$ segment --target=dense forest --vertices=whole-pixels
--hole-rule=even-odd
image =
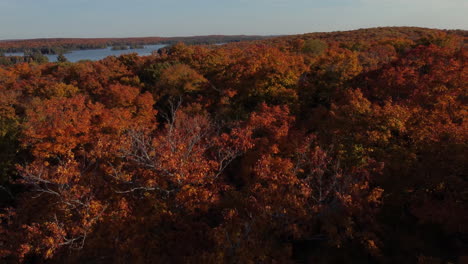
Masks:
[[[468,121],[467,31],[446,31],[418,28],[375,28],[344,32],[306,34],[222,45],[188,45],[179,43],[151,56],[141,57],[133,54],[96,61],[45,63],[34,61],[0,67],[0,262],[5,263],[466,263],[468,259]]]

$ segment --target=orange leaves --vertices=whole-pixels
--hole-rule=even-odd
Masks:
[[[339,50],[331,49],[326,56],[322,56],[315,64],[314,67],[317,67],[318,72],[325,77],[329,78],[329,80],[337,83],[338,84],[342,84],[346,81],[358,75],[362,71],[362,67],[359,62],[358,57],[358,53],[347,50]]]
[[[368,183],[371,177],[378,175],[382,169],[375,168],[370,164],[361,168],[345,169],[340,166],[340,161],[334,156],[316,145],[316,137],[312,136],[308,138],[302,136],[305,140],[291,153],[284,150],[279,153],[272,153],[264,154],[255,165],[254,173],[255,177],[249,184],[248,196],[256,198],[250,200],[251,206],[255,216],[253,221],[269,222],[266,232],[280,236],[290,236],[300,240],[314,235],[313,230],[316,223],[321,222],[322,230],[332,243],[339,245],[349,238],[363,235],[358,231],[354,230],[355,222],[339,220],[346,217],[360,219],[365,215],[372,217],[375,213],[380,201],[383,190],[379,188],[371,189]],[[303,223],[298,226],[294,223]]]
[[[367,198],[370,203],[377,204],[381,204],[382,200],[382,196],[384,191],[382,188],[376,188],[372,190]]]
[[[261,104],[258,112],[253,112],[248,121],[248,126],[253,132],[253,136],[256,142],[256,146],[261,149],[267,148],[263,151],[272,151],[277,152],[278,148],[277,144],[284,140],[288,133],[294,119],[295,118],[289,115],[289,110],[287,106],[274,106],[270,107],[265,104]]]
[[[341,94],[346,90],[349,83],[362,72],[363,68],[359,60],[358,53],[345,49],[336,48],[332,49],[329,49],[327,53],[317,58],[310,66],[310,70],[301,76],[299,93],[303,106],[307,109],[311,107],[315,108],[319,105],[327,107],[337,98],[340,98]]]
[[[195,183],[202,181],[203,178],[208,176],[213,169],[208,161],[204,156],[210,146],[209,139],[213,132],[210,122],[206,117],[198,115],[190,117],[181,111],[176,113],[173,117],[175,120],[171,123],[167,124],[166,131],[157,138],[154,142],[162,159],[166,165],[168,170],[177,173],[176,180],[186,183],[192,182]]]
[[[248,128],[239,128],[237,127],[232,129],[230,133],[223,133],[217,138],[214,140],[219,147],[226,148],[226,151],[232,151],[236,152],[236,155],[245,152],[250,149],[254,146],[252,139],[252,130]]]
[[[370,94],[380,99],[384,99],[390,97],[395,100],[408,100],[408,102],[418,104],[420,103],[431,104],[437,96],[447,93],[460,93],[462,88],[466,82],[467,75],[466,64],[466,51],[460,50],[454,50],[432,46],[425,47],[421,46],[408,52],[408,54],[394,62],[383,67],[377,71],[377,76],[370,77],[369,90]]]
[[[203,86],[207,84],[207,80],[201,75],[187,65],[183,64],[176,64],[169,67],[163,71],[159,83],[163,92],[173,96],[178,95],[182,95],[185,93],[191,93],[199,91]]]
[[[140,90],[137,88],[129,86],[119,85],[112,85],[107,89],[108,98],[104,98],[110,103],[106,104],[110,107],[129,107],[134,105],[137,98],[140,94]]]
[[[55,223],[51,222],[47,222],[42,225],[35,224],[28,226],[22,226],[25,230],[26,236],[28,242],[24,244],[20,245],[20,248],[18,254],[23,262],[25,256],[32,251],[36,254],[41,255],[46,259],[52,258],[57,249],[60,248],[60,244],[64,242],[62,238],[66,235],[63,229]]]
[[[125,263],[153,261],[191,263],[289,263],[296,254],[308,255],[298,261],[335,262],[329,256],[338,254],[337,262],[347,259],[357,262],[380,260],[379,256],[403,249],[394,242],[409,237],[423,246],[432,243],[441,248],[439,238],[455,237],[464,232],[466,151],[467,132],[466,117],[466,50],[429,46],[409,50],[416,43],[400,30],[361,30],[350,36],[345,33],[333,33],[333,42],[324,34],[274,39],[263,45],[245,43],[202,47],[176,45],[163,54],[146,57],[127,56],[94,62],[38,65],[20,64],[0,70],[0,162],[2,177],[0,203],[15,209],[0,209],[0,261],[23,262],[56,262],[97,261]],[[330,45],[324,53],[319,46],[314,56],[303,56],[304,39],[321,39]],[[415,257],[390,258],[389,262],[411,262]],[[427,226],[438,230],[431,242]],[[426,33],[417,29],[407,29],[417,37]],[[382,33],[371,40],[361,38],[377,33]],[[404,254],[412,255],[411,249],[404,248]],[[311,65],[305,74],[305,61]],[[449,256],[456,251],[445,248]],[[432,42],[445,42],[437,37]]]
[[[8,119],[14,119],[16,115],[15,114],[15,110],[13,106],[17,103],[17,99],[19,95],[19,92],[11,90],[7,90],[6,87],[4,87],[0,85],[0,117],[2,121],[3,122]]]
[[[25,123],[23,144],[27,145],[32,147],[35,154],[41,157],[49,157],[55,155],[69,155],[72,150],[80,144],[86,143],[89,138],[89,133],[91,129],[91,123],[92,113],[97,108],[93,105],[85,102],[86,98],[81,95],[70,98],[55,98],[41,101],[37,100],[33,103],[33,108],[27,111],[27,123]]]
[[[50,98],[55,97],[71,97],[78,93],[79,89],[76,87],[72,85],[68,85],[63,83],[59,83],[53,85],[49,87],[48,86],[46,92],[45,90],[46,97]]]
[[[111,203],[115,198],[114,187],[103,179],[114,170],[104,173],[107,163],[117,161],[120,149],[127,144],[125,133],[133,128],[148,133],[156,127],[154,104],[151,94],[141,94],[138,88],[118,84],[107,86],[105,90],[94,89],[106,83],[107,79],[99,85],[92,80],[86,84],[92,84],[92,91],[78,90],[74,86],[61,83],[51,86],[46,93],[35,93],[44,98],[34,98],[26,110],[26,121],[22,127],[23,131],[21,141],[23,145],[31,150],[31,162],[24,166],[17,166],[21,177],[17,182],[29,188],[30,192],[24,194],[21,210],[28,215],[32,212],[29,203],[49,204],[45,208],[34,214],[27,222],[40,229],[31,229],[29,233],[35,233],[37,243],[23,243],[24,239],[18,237],[16,245],[24,245],[24,251],[17,254],[18,258],[28,255],[35,255],[51,259],[61,248],[83,248],[88,235],[94,228],[97,223],[104,221],[105,217],[104,213],[110,204],[99,201],[103,198]],[[54,226],[60,227],[61,232],[49,236],[44,230]],[[22,234],[18,226],[11,225],[11,234]],[[96,98],[101,102],[91,102],[97,92],[103,97]],[[92,96],[78,94],[78,92],[91,94]],[[76,82],[78,86],[87,86],[82,83]]]
[[[305,66],[302,57],[281,52],[278,49],[265,46],[253,46],[241,51],[236,56],[234,62],[228,67],[227,71],[223,77],[226,81],[225,85],[232,87],[239,91],[239,96],[256,98],[259,101],[265,101],[269,103],[288,103],[298,99],[295,90],[300,74],[305,70]]]
[[[162,113],[168,119],[164,128],[158,129],[149,134],[142,132],[131,130],[126,134],[129,144],[122,146],[121,153],[127,161],[121,169],[126,171],[119,172],[119,178],[115,178],[123,185],[118,189],[127,188],[119,192],[148,191],[162,194],[163,198],[172,206],[181,207],[191,210],[204,208],[216,201],[217,193],[222,186],[218,179],[229,164],[253,145],[249,141],[243,142],[249,138],[249,132],[240,128],[233,128],[231,132],[219,134],[209,117],[202,114],[188,114],[186,109],[180,109],[176,106],[171,113]],[[122,176],[127,175],[126,181]],[[173,200],[167,200],[170,196]]]
[[[32,146],[35,154],[39,156],[48,157],[55,155],[71,155],[71,151],[80,146],[83,146],[97,139],[98,134],[102,134],[101,140],[110,140],[109,133],[119,135],[125,130],[138,125],[153,126],[155,112],[152,107],[153,103],[150,95],[140,95],[137,88],[122,86],[111,86],[109,100],[113,100],[113,103],[106,102],[117,107],[106,110],[100,103],[95,104],[91,103],[87,97],[82,95],[77,95],[71,98],[57,97],[40,101],[39,99],[33,102],[32,109],[27,111],[27,122],[24,129],[25,136],[22,143],[28,146]],[[109,142],[103,142],[104,145]]]

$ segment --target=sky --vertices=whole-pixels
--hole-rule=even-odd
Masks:
[[[243,34],[252,35],[276,35],[345,30],[383,26],[414,26],[447,29],[468,29],[468,0],[0,0],[0,39],[50,38],[57,37],[132,37],[155,36],[185,36],[218,34],[229,35]]]

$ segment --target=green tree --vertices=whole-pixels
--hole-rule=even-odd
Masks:
[[[57,58],[57,61],[62,63],[67,62],[68,62],[68,59],[62,54],[64,53],[60,53]]]
[[[40,64],[49,62],[48,57],[39,52],[35,52],[27,53],[25,51],[25,57],[26,57],[32,61]]]
[[[302,49],[303,53],[312,54],[310,55],[318,56],[322,54],[328,48],[328,44],[325,42],[321,40],[317,39],[310,39],[305,42],[303,47]]]

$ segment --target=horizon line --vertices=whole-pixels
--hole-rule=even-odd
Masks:
[[[346,32],[367,29],[394,28],[415,28],[436,30],[449,31],[468,31],[468,29],[454,28],[437,28],[417,26],[377,26],[375,27],[363,27],[351,29],[341,30],[319,31],[306,32],[302,33],[282,34],[222,34],[204,34],[200,35],[170,36],[137,36],[129,37],[42,37],[26,38],[6,39],[0,38],[0,42],[17,41],[44,40],[76,39],[134,39],[153,38],[170,39],[181,38],[204,37],[222,36],[227,37],[231,36],[234,37],[271,37],[290,36],[308,34],[319,33],[323,33]]]

